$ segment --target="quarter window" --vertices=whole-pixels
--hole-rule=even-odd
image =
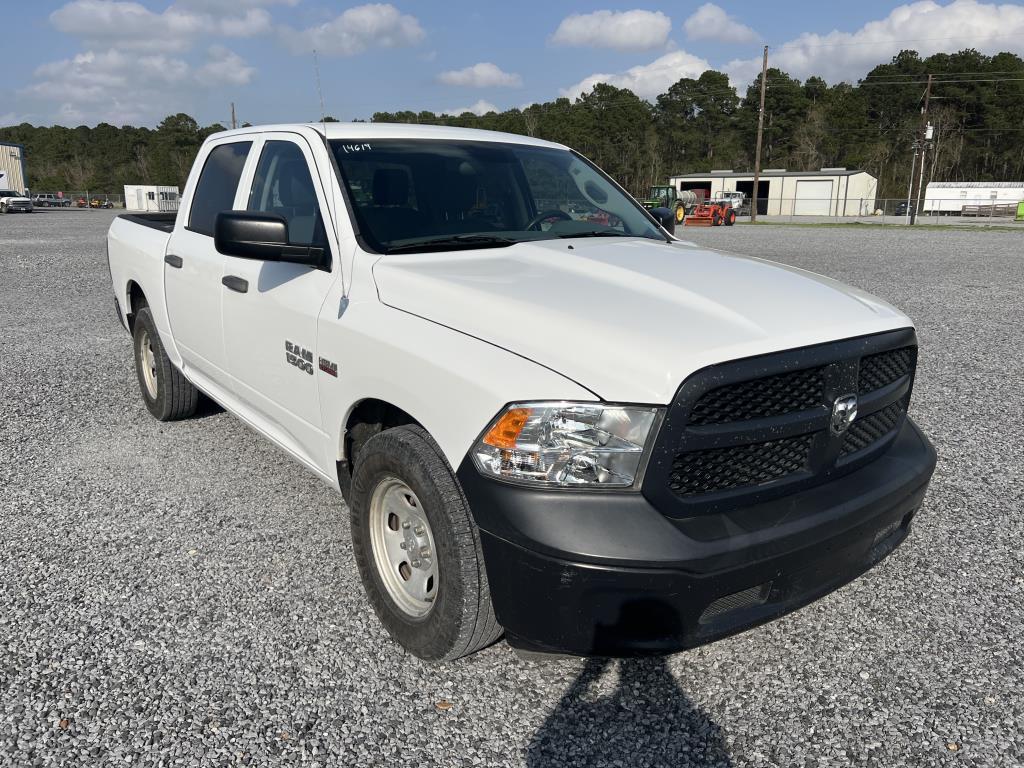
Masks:
[[[198,233],[213,237],[217,213],[232,209],[235,195],[248,153],[251,147],[251,141],[217,145],[207,157],[192,200],[188,228]]]

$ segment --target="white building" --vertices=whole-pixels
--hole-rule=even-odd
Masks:
[[[959,215],[965,206],[999,206],[1012,205],[1024,200],[1024,180],[1014,182],[931,182],[927,184],[922,209],[923,213],[945,213]]]
[[[823,168],[819,171],[794,172],[783,169],[765,169],[760,173],[758,196],[758,215],[773,215],[864,216],[874,212],[878,180],[864,171],[841,168]],[[670,176],[670,183],[679,190],[703,190],[711,200],[727,191],[741,191],[749,198],[753,198],[753,172],[718,171]]]
[[[24,146],[20,144],[0,142],[0,189],[13,190],[23,194],[27,189],[25,166],[25,153]]]
[[[179,206],[179,191],[177,187],[173,186],[145,185],[124,185],[125,210],[144,211],[176,211]]]

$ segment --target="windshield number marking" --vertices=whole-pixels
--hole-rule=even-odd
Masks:
[[[371,150],[372,148],[369,143],[364,143],[362,144],[344,144],[340,146],[345,153],[354,153]]]

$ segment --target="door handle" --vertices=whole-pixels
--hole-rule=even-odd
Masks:
[[[181,268],[183,264],[183,260],[181,256],[171,254],[167,254],[164,258],[165,263],[169,265],[174,268]]]
[[[248,288],[248,281],[239,277],[231,275],[227,275],[222,278],[222,284],[229,289],[241,293],[247,292]]]

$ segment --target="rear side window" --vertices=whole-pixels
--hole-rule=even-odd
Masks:
[[[201,173],[191,205],[188,229],[212,237],[217,213],[232,209],[237,188],[252,142],[239,142],[216,146],[208,156]]]

